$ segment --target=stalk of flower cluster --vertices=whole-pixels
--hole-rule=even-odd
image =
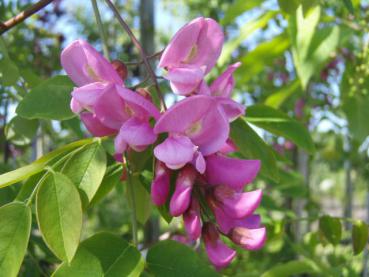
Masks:
[[[155,73],[152,68],[149,62],[146,54],[143,48],[137,39],[128,25],[125,21],[121,16],[115,5],[109,0],[105,0],[105,1],[110,8],[121,25],[131,39],[133,43],[139,51],[139,53],[147,70],[150,77],[154,83],[161,104],[161,108],[165,110],[167,109],[164,99],[163,95],[160,89]]]
[[[91,0],[91,1],[93,8],[96,21],[101,39],[102,41],[103,51],[105,58],[109,60],[109,54],[107,40],[106,32],[105,31],[102,23],[100,14],[97,2],[96,0]]]

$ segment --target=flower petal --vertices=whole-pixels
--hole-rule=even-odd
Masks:
[[[193,240],[197,240],[201,235],[201,221],[200,214],[199,205],[196,199],[192,198],[191,204],[190,207],[183,215],[184,226],[189,237]]]
[[[217,97],[218,103],[220,109],[224,114],[230,123],[231,122],[233,121],[245,113],[245,107],[242,105],[229,98]]]
[[[215,80],[213,82],[210,86],[210,91],[212,96],[218,96],[228,98],[231,96],[232,91],[234,87],[234,83],[235,83],[233,76],[234,71],[242,64],[239,62],[236,63],[231,65]]]
[[[155,177],[152,183],[151,190],[151,196],[152,200],[155,205],[160,206],[165,204],[169,193],[170,185],[170,172],[165,166],[163,162],[157,161],[155,168]]]
[[[181,95],[188,95],[196,91],[200,84],[204,76],[203,72],[200,68],[196,68],[184,67],[178,68],[168,69],[168,74],[164,77],[170,81],[171,87],[174,93]]]
[[[226,185],[231,187],[236,190],[241,190],[245,185],[250,183],[254,180],[258,173],[260,169],[261,164],[259,160],[247,160],[227,157],[219,154],[214,154],[206,157],[206,173],[205,171],[206,178],[209,184],[216,185]]]
[[[232,241],[239,245],[245,249],[250,250],[257,250],[263,247],[265,243],[266,239],[266,228],[264,227],[259,228],[255,229],[250,229],[241,227],[237,227],[232,230],[232,231],[230,236]]]
[[[82,107],[86,109],[93,109],[93,107],[99,98],[109,86],[105,83],[97,82],[96,83],[92,83],[76,88],[72,91],[72,98],[79,102]]]
[[[76,40],[63,50],[61,54],[61,64],[69,76],[77,86],[81,86],[95,82],[108,82],[123,85],[123,82],[117,73],[109,62],[87,42],[82,40]]]
[[[101,137],[115,134],[117,130],[114,130],[106,126],[102,123],[99,120],[95,115],[89,112],[81,112],[80,117],[87,129],[93,136]]]
[[[188,137],[182,136],[172,136],[167,138],[164,142],[156,146],[154,150],[154,154],[157,159],[165,163],[168,168],[174,169],[178,169],[182,167],[187,163],[191,162],[193,158],[196,148]]]

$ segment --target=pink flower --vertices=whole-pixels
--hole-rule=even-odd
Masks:
[[[155,175],[151,188],[151,194],[152,200],[155,205],[160,206],[165,204],[169,193],[170,185],[170,173],[169,169],[165,166],[165,164],[159,161],[156,162],[155,171]]]
[[[175,93],[182,95],[189,95],[198,90],[209,90],[204,85],[203,78],[214,66],[221,52],[224,39],[224,35],[219,24],[212,19],[200,17],[187,24],[178,31],[165,50],[159,63],[159,67],[165,68],[169,73],[164,77],[169,80],[171,87]]]
[[[210,223],[206,223],[203,228],[202,233],[205,245],[206,252],[211,263],[218,269],[224,268],[224,267],[228,266],[235,257],[237,253],[233,249],[229,248],[225,243],[221,241],[219,234],[214,225]]]
[[[183,219],[185,228],[188,235],[192,240],[197,240],[201,235],[201,224],[200,209],[199,204],[196,199],[192,196],[191,204],[189,208],[183,215]]]
[[[233,75],[234,71],[242,64],[238,62],[234,64],[229,66],[227,70],[222,73],[210,86],[210,91],[212,96],[223,97],[229,98],[230,97],[235,84],[235,83]]]
[[[192,190],[197,173],[191,166],[187,166],[181,170],[178,175],[176,182],[175,190],[170,201],[169,209],[172,216],[179,216],[183,214],[189,207],[191,202],[191,198]]]
[[[197,95],[184,99],[173,106],[162,115],[155,125],[154,130],[156,134],[167,132],[169,136],[164,142],[155,147],[154,152],[156,158],[165,163],[167,167],[174,169],[178,169],[191,162],[201,174],[205,171],[205,165],[204,156],[210,155],[218,151],[223,147],[227,140],[229,135],[229,117],[224,110],[224,106],[229,106],[229,110],[233,107],[238,108],[238,104],[229,99],[219,99],[214,97],[203,95]]]

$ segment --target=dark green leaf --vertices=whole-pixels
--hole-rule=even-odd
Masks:
[[[333,217],[325,215],[326,216],[322,216],[319,220],[319,229],[327,240],[331,243],[335,245],[339,243],[341,239],[342,235],[342,228],[340,219],[338,218]]]
[[[278,2],[280,9],[286,13],[291,14],[293,14],[296,10],[300,4],[302,2],[299,0],[278,0]]]
[[[282,276],[285,277],[298,275],[306,273],[316,273],[316,270],[312,264],[312,263],[307,260],[302,260],[300,261],[292,261],[282,264],[277,265],[273,267],[262,275],[262,277],[278,277]]]
[[[33,139],[36,135],[39,124],[38,120],[30,120],[23,118],[19,116],[14,116],[6,126],[5,131],[6,138],[14,144],[19,145],[26,145],[31,143]]]
[[[71,181],[65,175],[58,173],[50,173],[40,185],[37,193],[36,204],[37,217],[39,228],[46,243],[55,255],[64,261],[70,262],[73,258],[78,247],[82,226],[82,213],[80,197],[78,191]]]
[[[87,207],[88,203],[92,200],[100,185],[106,170],[106,154],[104,149],[99,142],[96,142],[86,146],[80,151],[73,155],[66,163],[63,168],[61,172],[67,176],[76,186],[80,190],[82,202],[84,207]]]
[[[242,0],[235,0],[229,7],[225,12],[224,18],[222,19],[221,24],[224,25],[234,23],[236,17],[237,17],[243,13],[251,9],[261,5],[264,0],[246,0],[248,1]]]
[[[82,247],[87,250],[99,259],[103,269],[105,277],[135,276],[138,276],[144,270],[144,262],[139,251],[135,248],[119,237],[113,234],[105,232],[102,232],[91,237],[81,243]]]
[[[14,62],[11,59],[7,58],[2,58],[4,59],[0,59],[0,80],[3,86],[14,86],[19,78],[19,72],[18,68]]]
[[[254,105],[248,107],[245,119],[249,122],[270,132],[279,136],[285,137],[293,142],[297,145],[312,154],[316,150],[312,139],[309,132],[302,124],[297,121],[292,119],[282,112],[274,109],[270,107],[263,105]]]
[[[13,202],[0,208],[0,276],[13,277],[17,276],[23,260],[27,248],[31,227],[31,209],[23,203],[19,202]]]
[[[83,247],[80,247],[74,257],[71,263],[63,262],[52,275],[52,277],[81,277],[85,276],[92,277],[100,277],[104,276],[102,268],[100,262],[96,257]]]
[[[279,175],[274,154],[272,148],[264,142],[254,130],[248,125],[244,119],[240,118],[231,124],[231,137],[234,142],[238,148],[243,158],[248,159],[261,159],[261,173],[267,177],[273,180],[278,181]]]
[[[189,247],[177,242],[169,240],[165,240],[158,243],[149,249],[147,256],[148,269],[150,273],[154,274],[154,276],[167,277],[208,277],[221,276],[208,265],[191,249]]]
[[[354,14],[355,10],[354,11],[354,7],[351,0],[343,0],[344,3],[346,7],[349,11],[350,13]]]
[[[361,221],[355,221],[352,227],[352,236],[353,250],[355,255],[360,254],[365,248],[367,244],[369,233],[368,225],[365,222]]]
[[[71,92],[73,88],[73,84],[67,76],[54,76],[35,87],[27,94],[19,104],[16,110],[17,114],[28,119],[33,119],[37,118],[42,119],[49,119],[62,120],[69,119],[75,116],[70,109]]]
[[[136,209],[135,209],[137,221],[138,220],[141,224],[145,224],[149,217],[150,217],[152,209],[151,199],[150,195],[141,182],[139,176],[132,176],[132,186],[128,186],[128,184],[126,184],[127,188],[127,192],[128,196],[131,192],[130,193],[130,188],[133,188],[133,192],[135,201]],[[130,206],[132,206],[131,199],[131,197],[128,197]]]

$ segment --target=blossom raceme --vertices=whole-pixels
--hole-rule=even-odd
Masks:
[[[137,93],[129,89],[124,87],[123,80],[118,72],[123,71],[116,62],[111,64],[89,44],[82,40],[78,40],[71,43],[68,47],[64,49],[61,55],[61,62],[64,69],[77,86],[72,92],[71,108],[73,112],[80,114],[81,119],[88,130],[95,136],[117,135],[115,141],[115,146],[117,157],[121,156],[128,146],[136,151],[142,151],[149,145],[155,142],[157,136],[153,132],[153,130],[149,123],[149,119],[152,117],[156,119],[159,117],[159,111],[149,100]]]

